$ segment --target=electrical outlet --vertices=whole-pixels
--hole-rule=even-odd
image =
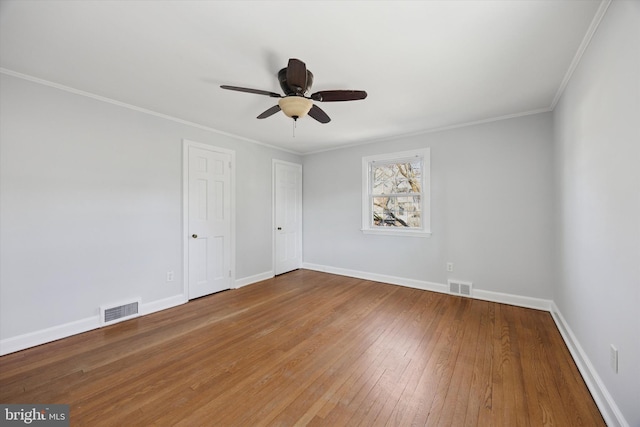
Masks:
[[[612,369],[615,373],[618,373],[618,352],[617,348],[613,345],[610,345],[610,365]]]
[[[174,273],[173,271],[169,271],[168,273],[167,271],[166,280],[168,282],[172,282],[174,279]]]
[[[454,270],[454,266],[452,262],[447,262],[446,267],[448,272],[453,272]]]

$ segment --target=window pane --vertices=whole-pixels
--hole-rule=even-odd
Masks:
[[[417,160],[412,162],[407,162],[387,164],[374,164],[372,168],[372,186],[371,191],[372,195],[390,194],[399,193],[421,193],[420,183],[422,172],[422,168],[421,161]]]
[[[396,201],[398,208],[397,216],[403,220],[409,227],[421,227],[421,209],[420,196],[415,196],[411,197],[398,197]]]
[[[386,197],[372,197],[372,210],[373,214],[372,223],[375,226],[390,227],[402,227],[421,228],[420,196],[403,197],[391,196]]]
[[[384,226],[386,221],[388,221],[389,217],[388,213],[393,209],[393,203],[395,202],[388,197],[374,197],[372,210],[373,214],[373,220],[372,224],[376,226]]]
[[[376,195],[383,194],[388,194],[393,192],[393,177],[394,173],[393,168],[388,165],[384,165],[380,166],[374,166],[372,169],[372,194]]]

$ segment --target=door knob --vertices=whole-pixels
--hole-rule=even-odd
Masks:
[[[196,234],[192,234],[192,238],[196,239],[197,237],[198,239],[198,235]]]

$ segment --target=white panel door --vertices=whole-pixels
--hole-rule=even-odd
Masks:
[[[274,271],[276,275],[297,269],[302,266],[302,165],[278,161],[274,161],[273,165],[274,183],[274,227],[275,253]]]
[[[190,146],[188,150],[188,272],[188,287],[189,299],[197,298],[212,293],[231,288],[231,201],[230,180],[231,154]]]

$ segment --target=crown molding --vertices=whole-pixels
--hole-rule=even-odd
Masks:
[[[301,153],[268,144],[263,142],[226,132],[204,125],[179,118],[130,104],[82,90],[60,84],[36,77],[4,68],[0,68],[0,73],[60,90],[77,95],[82,96],[128,109],[174,122],[191,127],[225,136],[277,150],[291,153],[297,155],[301,155]]]
[[[550,106],[550,110],[553,110],[562,96],[573,74],[581,60],[590,43],[592,38],[600,24],[612,0],[602,0],[596,13],[580,45],[577,50],[569,67],[562,81]]]

